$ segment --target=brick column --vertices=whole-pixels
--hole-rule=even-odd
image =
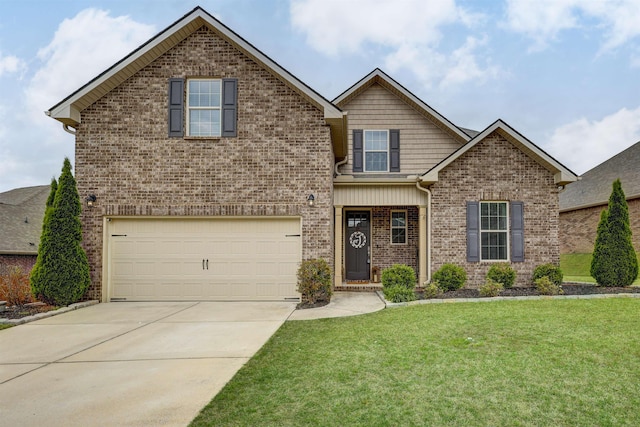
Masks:
[[[342,258],[343,225],[343,206],[334,206],[335,211],[334,226],[334,269],[335,273],[334,278],[334,286],[342,286],[342,267],[343,263]]]

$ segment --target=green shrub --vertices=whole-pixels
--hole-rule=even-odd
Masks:
[[[301,303],[314,305],[318,302],[329,301],[332,294],[332,281],[331,270],[327,262],[323,259],[302,260],[297,272],[297,290],[301,295]]]
[[[533,275],[533,279],[534,285],[536,280],[543,277],[547,277],[553,283],[558,286],[562,286],[563,277],[563,273],[559,266],[549,263],[547,264],[538,265],[534,270]]]
[[[395,264],[391,267],[387,268],[382,271],[381,279],[383,287],[383,292],[387,300],[394,302],[400,302],[411,301],[415,299],[415,295],[414,291],[416,283],[416,275],[414,270],[409,266],[401,264]]]
[[[443,291],[456,290],[464,286],[467,278],[465,270],[461,267],[454,264],[444,264],[439,270],[434,273],[433,279]]]
[[[424,298],[429,299],[435,298],[441,294],[443,293],[442,290],[435,281],[432,281],[432,282],[424,287]]]
[[[487,279],[484,285],[479,288],[479,293],[481,297],[494,297],[499,296],[500,292],[504,290],[504,288],[502,284],[491,279]]]
[[[11,266],[6,269],[8,273],[4,274],[0,274],[0,301],[6,301],[9,306],[20,306],[34,301],[33,300],[29,283],[29,275],[24,273],[21,267],[17,266]]]
[[[553,282],[548,276],[544,276],[535,280],[535,284],[538,292],[542,295],[558,295],[564,293],[562,287]]]
[[[501,284],[506,288],[511,288],[515,282],[516,277],[516,273],[513,269],[509,263],[494,263],[489,269],[486,277],[497,282]]]

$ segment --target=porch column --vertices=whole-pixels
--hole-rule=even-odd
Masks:
[[[423,286],[427,279],[427,206],[419,206],[419,278],[418,285]]]
[[[343,206],[334,206],[335,211],[334,226],[334,286],[342,286],[342,252],[343,230]]]

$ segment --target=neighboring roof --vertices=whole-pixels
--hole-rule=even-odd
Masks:
[[[438,173],[489,135],[496,131],[526,154],[535,160],[548,170],[554,174],[555,183],[560,186],[574,182],[578,179],[577,175],[563,165],[500,119],[498,119],[463,146],[450,155],[421,176],[421,181],[427,184],[433,183],[438,181]]]
[[[66,125],[77,126],[81,121],[82,111],[193,33],[204,25],[221,37],[233,44],[246,55],[269,70],[282,81],[322,111],[326,122],[330,125],[334,147],[335,157],[345,157],[347,150],[346,116],[340,109],[304,83],[200,7],[196,7],[190,12],[79,89],[49,109],[46,114]]]
[[[456,139],[461,142],[467,142],[471,137],[468,133],[455,125],[442,115],[381,70],[376,68],[333,100],[335,104],[342,108],[352,99],[366,90],[374,84],[378,84],[385,88],[397,96],[419,112],[428,117],[437,125],[450,134]]]
[[[565,211],[607,204],[612,190],[612,183],[617,179],[621,180],[623,190],[627,199],[632,199],[640,197],[640,141],[630,147],[583,174],[581,180],[569,186],[560,193],[560,210]]]
[[[50,191],[50,185],[14,189],[0,194],[0,254],[36,255],[40,239],[46,202]]]

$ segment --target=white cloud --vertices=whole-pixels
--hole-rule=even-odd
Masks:
[[[20,73],[26,70],[26,65],[24,61],[19,58],[15,56],[3,56],[0,52],[0,78],[5,74]]]
[[[555,129],[548,146],[551,154],[560,160],[575,172],[581,174],[594,167],[637,142],[640,141],[640,106],[634,110],[622,109],[598,121],[590,121],[584,118],[572,122]]]
[[[470,80],[483,81],[496,75],[497,71],[494,67],[483,68],[475,53],[486,43],[480,39],[470,37],[451,55],[449,51],[442,53],[437,49],[443,40],[443,28],[452,25],[469,28],[484,20],[482,15],[472,13],[456,5],[455,0],[444,0],[429,2],[422,0],[404,0],[393,2],[385,0],[354,0],[346,2],[334,0],[291,0],[290,9],[293,28],[305,34],[309,45],[328,56],[381,54],[386,68],[392,72],[405,68],[411,71],[426,85],[438,84],[444,86],[464,83]]]
[[[507,0],[506,18],[507,22],[506,27],[513,31],[525,34],[534,41],[532,50],[540,50],[546,48],[548,43],[556,39],[559,33],[565,30],[577,28],[584,28],[596,22],[596,26],[602,28],[604,32],[600,53],[619,47],[640,35],[640,3],[636,0],[539,0],[535,1],[527,0]]]

